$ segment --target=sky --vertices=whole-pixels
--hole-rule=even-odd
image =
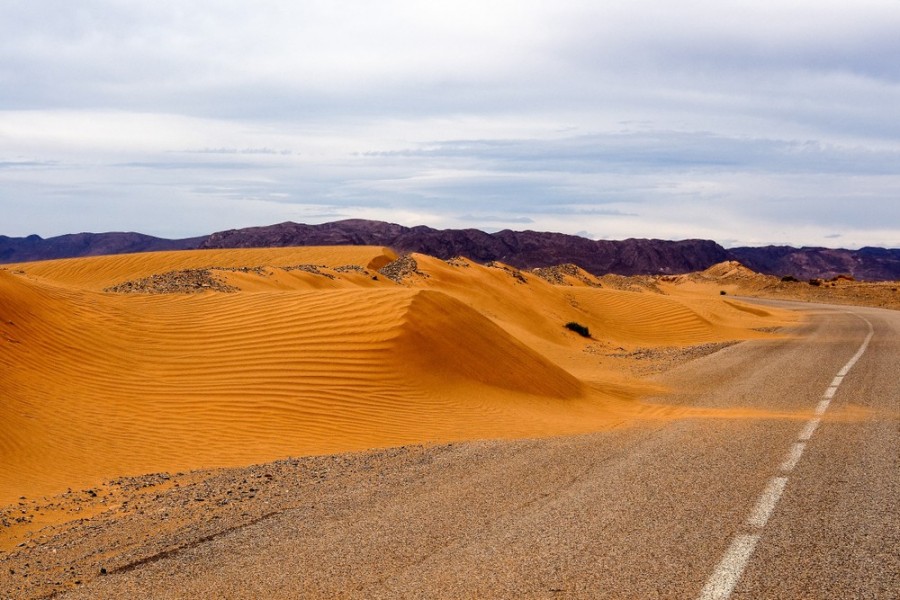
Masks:
[[[172,239],[289,220],[313,224],[355,217],[431,227],[555,231],[595,238],[713,239],[726,246],[781,244],[854,248],[865,246],[900,247],[900,7],[896,0],[702,0],[554,0],[291,0],[287,1],[187,0],[4,0],[0,30],[0,236],[55,235],[85,231],[137,231]]]

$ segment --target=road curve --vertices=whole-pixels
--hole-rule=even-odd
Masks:
[[[459,444],[441,447],[424,459],[352,485],[323,486],[317,494],[245,527],[89,582],[63,598],[642,598],[900,598],[900,381],[900,311],[778,303],[809,311],[810,318],[791,339],[738,344],[669,372],[662,381],[682,391],[653,401],[684,407],[683,417],[642,423],[609,432],[548,440]],[[836,385],[835,378],[863,346],[871,331],[872,336],[862,353]]]

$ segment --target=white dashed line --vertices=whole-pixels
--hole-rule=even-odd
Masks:
[[[810,439],[820,423],[821,419],[817,417],[809,421],[799,435],[797,440],[803,441],[807,441]]]
[[[746,527],[752,529],[754,533],[739,533],[734,539],[698,596],[698,600],[728,600],[741,577],[761,535],[761,531],[767,523],[787,485],[788,476],[782,475],[771,478],[758,499],[746,522]],[[815,408],[815,416],[804,426],[780,467],[780,471],[785,474],[789,473],[795,468],[803,454],[806,445],[820,424],[822,415],[826,412],[844,378],[865,352],[874,334],[874,328],[868,320],[858,315],[854,315],[866,322],[869,332],[858,350],[836,375]]]
[[[798,442],[793,444],[787,456],[781,465],[780,470],[785,473],[791,472],[797,464],[802,456],[805,446],[805,442]]]
[[[772,478],[759,498],[756,505],[747,520],[747,526],[762,529],[767,523],[769,518],[782,494],[787,483],[787,477],[781,476]]]
[[[729,598],[753,552],[760,535],[756,534],[737,535],[734,540],[700,594],[697,600],[725,600]]]

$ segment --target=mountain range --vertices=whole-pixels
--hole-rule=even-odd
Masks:
[[[386,222],[351,219],[316,225],[288,222],[267,226],[227,230],[200,237],[170,240],[137,233],[81,233],[45,238],[35,235],[19,238],[0,236],[0,264],[62,258],[167,250],[330,245],[373,245],[390,247],[398,252],[419,252],[445,259],[460,255],[479,262],[499,261],[522,269],[573,263],[596,275],[678,274],[702,270],[721,261],[735,260],[760,273],[806,279],[848,275],[861,280],[900,280],[900,248],[891,249],[866,247],[857,250],[782,246],[724,248],[714,241],[694,239],[675,241],[653,239],[597,240],[560,233],[506,230],[490,233],[475,229],[435,229],[425,226],[407,227]]]

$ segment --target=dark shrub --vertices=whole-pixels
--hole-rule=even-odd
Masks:
[[[721,290],[719,294],[723,296],[728,294],[727,293],[725,290]]]
[[[588,327],[580,324],[576,322],[567,322],[565,327],[575,332],[584,337],[591,337]]]
[[[786,275],[781,278],[782,283],[783,282],[799,282],[799,280],[795,277],[791,275]]]
[[[822,284],[822,280],[820,279],[810,279],[808,283],[812,286],[821,286]]]

